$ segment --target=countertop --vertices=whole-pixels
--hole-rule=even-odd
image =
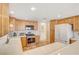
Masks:
[[[14,37],[10,38],[10,40],[8,44],[4,44],[6,43],[4,41],[1,45],[0,43],[0,55],[11,55],[22,54],[23,51],[22,50],[21,42],[20,37]],[[4,40],[7,40],[5,39],[1,39],[0,42]]]
[[[61,48],[65,47],[65,45],[61,43],[58,43],[58,42],[47,45],[40,47],[29,50],[28,50],[24,52],[22,50],[21,42],[20,38],[22,37],[15,37],[11,38],[9,43],[8,44],[4,44],[6,43],[0,45],[0,54],[3,55],[34,55],[32,54],[38,55],[36,54],[40,55],[41,53],[41,55],[50,54],[50,53],[55,51]]]
[[[56,54],[65,55],[79,55],[79,41],[77,41],[73,43],[72,44],[65,47],[55,52],[50,53],[53,54],[58,55]]]

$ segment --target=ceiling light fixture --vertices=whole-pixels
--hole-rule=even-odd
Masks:
[[[10,11],[11,16],[13,13],[14,15],[14,11]]]
[[[15,26],[12,24],[10,24],[10,27],[13,28]]]
[[[32,10],[30,11],[35,11],[37,9],[34,7],[29,8]]]
[[[59,18],[62,16],[60,14],[56,16]]]

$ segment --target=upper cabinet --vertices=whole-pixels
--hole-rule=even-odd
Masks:
[[[0,2],[0,17],[2,13],[2,4]]]
[[[30,20],[26,20],[18,19],[14,17],[10,16],[9,19],[9,25],[10,25],[9,29],[10,33],[12,31],[22,31],[26,29],[26,26],[33,26],[34,28],[34,30],[38,30],[38,21]]]
[[[15,30],[20,31],[25,30],[25,28],[28,24],[28,27],[30,25],[34,26],[34,30],[38,30],[38,21],[34,21],[30,20],[32,21],[26,20],[18,20],[16,19],[15,23],[16,27],[15,25]]]
[[[74,31],[79,32],[79,16],[77,16],[73,18],[73,24],[74,22],[73,28],[74,26]]]
[[[0,38],[2,35],[2,19],[1,21],[2,17],[0,15]]]
[[[2,15],[5,16],[9,16],[9,4],[5,3],[2,3]]]
[[[0,3],[0,37],[8,33],[9,31],[9,12],[8,11],[9,7],[7,3]]]
[[[50,23],[50,30],[55,30],[54,25],[58,23],[56,20],[51,20]]]

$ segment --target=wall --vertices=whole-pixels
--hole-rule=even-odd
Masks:
[[[49,41],[49,22],[45,21],[38,21],[38,30],[40,37],[40,41]]]

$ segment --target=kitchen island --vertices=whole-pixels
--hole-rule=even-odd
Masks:
[[[23,52],[21,42],[21,37],[19,36],[15,37],[12,37],[7,45],[6,43],[5,45],[5,41],[3,44],[0,44],[0,54],[3,55],[27,55],[32,54],[30,55],[36,54],[34,55],[39,55],[42,54],[40,55],[50,54],[50,53],[60,49],[64,47],[65,47],[65,45],[61,43],[58,43],[58,42],[50,44],[43,46],[32,49],[28,50]],[[6,38],[5,37],[5,39],[6,39]],[[2,38],[2,40],[3,40],[3,39]]]

